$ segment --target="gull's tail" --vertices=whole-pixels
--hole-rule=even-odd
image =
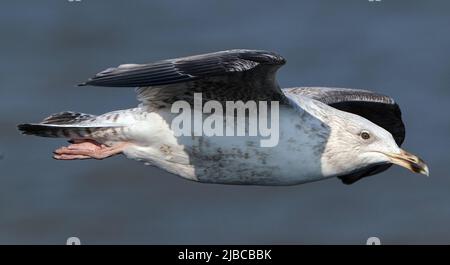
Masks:
[[[44,137],[58,137],[74,139],[86,139],[95,138],[102,135],[106,131],[122,126],[115,124],[110,124],[100,123],[96,120],[97,116],[88,114],[73,112],[62,112],[51,115],[39,123],[18,124],[18,128],[23,134],[30,135],[34,135]]]

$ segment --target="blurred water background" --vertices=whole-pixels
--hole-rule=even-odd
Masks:
[[[63,0],[41,1],[10,0],[0,3],[0,244],[63,244],[69,236],[78,236],[84,244],[208,244],[212,243],[267,244],[273,243],[364,244],[369,236],[378,236],[384,244],[450,243],[450,150],[449,146],[450,126],[450,1],[420,1],[383,0],[377,3],[365,0],[243,1],[122,1],[86,0],[71,2]],[[289,187],[229,186],[193,183],[120,156],[100,161],[56,161],[51,158],[51,151],[66,142],[60,140],[21,136],[16,129],[17,123],[38,121],[52,113],[68,109],[96,114],[137,105],[132,88],[74,87],[100,70],[123,63],[138,63],[233,48],[264,49],[279,52],[289,61],[279,72],[279,82],[283,87],[312,85],[367,88],[393,96],[402,107],[408,134],[403,148],[419,155],[429,163],[431,178],[416,175],[398,167],[348,186],[335,179]]]

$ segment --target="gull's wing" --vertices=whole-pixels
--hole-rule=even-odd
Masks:
[[[234,100],[282,100],[283,95],[275,79],[276,71],[285,63],[285,59],[279,55],[271,52],[255,50],[240,50],[231,50],[160,61],[148,64],[132,64],[122,65],[116,68],[110,68],[99,73],[81,85],[105,86],[114,87],[138,87],[138,99],[149,105],[164,106],[178,100],[185,100],[192,102],[194,92],[201,92],[204,99],[221,101]]]
[[[396,102],[390,97],[372,92],[367,90],[357,89],[334,88],[320,87],[297,87],[293,88],[282,89],[285,94],[295,94],[309,97],[324,103],[340,110],[356,114],[369,120],[390,132],[399,146],[403,143],[405,136],[405,127],[402,120],[400,108]],[[364,177],[376,174],[389,168],[392,165],[376,165],[351,174],[338,177],[346,184],[350,184]]]

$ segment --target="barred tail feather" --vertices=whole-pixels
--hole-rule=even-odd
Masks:
[[[78,126],[80,127],[58,125],[36,124],[19,124],[18,129],[24,134],[29,135],[33,135],[43,137],[51,137],[55,138],[60,137],[64,138],[79,139],[87,138],[92,135],[93,132],[99,128],[97,127],[84,127]]]
[[[75,139],[86,139],[90,138],[100,131],[104,131],[111,128],[118,127],[122,127],[115,124],[99,124],[96,120],[96,116],[88,114],[72,112],[63,112],[54,114],[46,118],[40,123],[31,123],[18,125],[18,129],[24,134],[29,135],[34,135],[44,137],[49,137],[58,138],[56,137]]]

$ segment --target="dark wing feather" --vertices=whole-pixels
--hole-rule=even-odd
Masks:
[[[226,100],[245,100],[244,94],[250,99],[268,99],[283,95],[275,80],[276,70],[285,63],[285,59],[275,53],[255,50],[229,50],[219,52],[166,60],[148,64],[134,65],[122,65],[116,68],[110,68],[101,72],[81,85],[120,87],[141,87],[138,91],[140,100],[147,102],[157,101],[166,103],[192,96],[193,92],[201,92],[206,93],[208,98],[222,100],[224,96]]]
[[[356,114],[369,120],[390,132],[399,146],[403,143],[405,136],[405,128],[401,116],[401,111],[397,103],[390,97],[365,90],[357,89],[334,88],[316,87],[300,87],[296,88],[289,88],[284,90],[285,93],[292,93],[310,97],[340,110]],[[338,177],[346,184],[351,184],[362,178],[379,173],[389,168],[391,164],[381,165],[372,166],[350,174]]]

